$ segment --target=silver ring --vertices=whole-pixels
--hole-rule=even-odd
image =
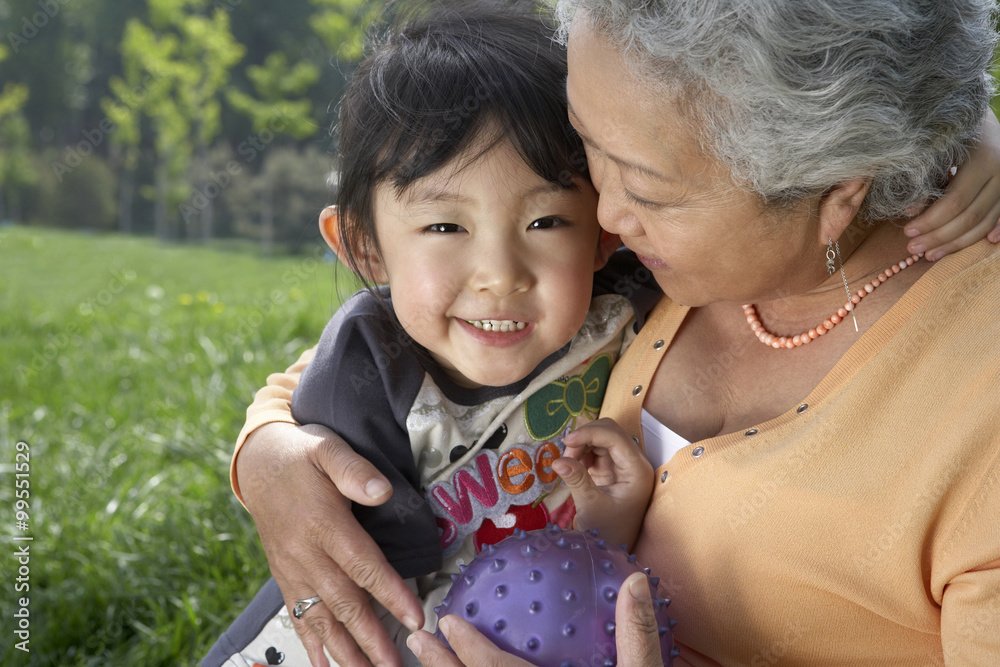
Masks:
[[[293,614],[296,619],[301,619],[302,615],[315,604],[321,601],[321,597],[315,596],[305,600],[297,600],[293,608]]]

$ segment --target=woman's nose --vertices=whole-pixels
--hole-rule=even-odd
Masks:
[[[635,216],[630,213],[616,165],[604,156],[588,150],[587,155],[591,181],[599,196],[597,215],[601,227],[607,231],[620,236],[634,236],[640,233]]]
[[[599,223],[604,230],[622,237],[634,237],[642,234],[642,229],[625,196],[623,188],[610,179],[606,179],[599,194],[597,214]]]

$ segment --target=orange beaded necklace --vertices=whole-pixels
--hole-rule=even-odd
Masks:
[[[818,326],[800,334],[792,336],[779,336],[768,331],[762,323],[753,304],[743,305],[744,314],[752,330],[761,342],[776,349],[792,349],[806,344],[824,335],[844,319],[850,312],[853,316],[854,307],[863,299],[891,277],[910,266],[924,256],[922,252],[910,256],[896,264],[892,265],[860,289],[834,314]],[[857,324],[855,319],[855,327],[857,331]]]

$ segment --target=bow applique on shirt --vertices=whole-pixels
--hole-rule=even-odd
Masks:
[[[554,381],[537,391],[526,400],[523,410],[525,422],[529,434],[535,441],[545,441],[560,433],[566,425],[584,413],[594,418],[599,414],[612,366],[611,356],[602,353],[591,360],[587,367],[581,374],[568,377],[563,381]]]

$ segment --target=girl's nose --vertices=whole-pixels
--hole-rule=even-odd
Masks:
[[[476,258],[469,258],[477,264],[472,274],[471,287],[478,291],[488,291],[499,297],[505,297],[518,292],[523,292],[530,288],[532,281],[531,274],[521,253],[517,248],[506,248],[501,250],[492,250],[477,254]]]

